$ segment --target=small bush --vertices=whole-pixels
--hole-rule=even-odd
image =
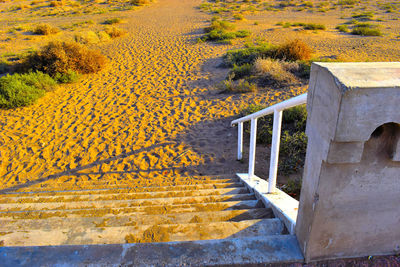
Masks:
[[[300,178],[297,178],[293,179],[289,179],[287,183],[283,185],[282,185],[280,189],[289,195],[298,200],[300,196],[302,184],[302,179]]]
[[[114,39],[115,38],[120,37],[126,34],[126,31],[123,30],[115,27],[107,27],[106,26],[105,31],[110,37]]]
[[[257,91],[257,87],[256,85],[242,79],[234,82],[230,76],[228,79],[221,82],[217,87],[218,89],[222,90],[222,92],[244,93]]]
[[[236,14],[232,16],[234,17],[233,18],[236,20],[244,20],[244,16],[240,14]]]
[[[80,77],[80,75],[74,71],[70,70],[69,70],[65,73],[58,73],[54,76],[54,80],[55,80],[60,83],[72,83],[78,81]]]
[[[103,24],[111,25],[113,24],[117,24],[122,22],[122,19],[118,18],[111,18],[113,19],[108,19],[103,22]]]
[[[361,24],[356,24],[352,30],[351,34],[355,35],[368,36],[382,36],[382,32],[380,30],[377,25],[372,25],[368,23],[359,23]]]
[[[150,1],[148,0],[131,0],[130,3],[131,5],[140,6],[145,5],[150,3]]]
[[[56,85],[56,81],[46,74],[39,72],[31,72],[33,73],[19,74],[7,75],[0,78],[0,108],[6,108],[6,109],[25,106],[29,105],[35,102],[36,100],[44,95],[46,91],[52,90]]]
[[[368,12],[359,13],[361,14],[356,14],[352,15],[353,18],[359,21],[365,21],[372,20],[374,16],[374,13],[370,11],[366,11]]]
[[[326,30],[326,26],[322,24],[308,23],[303,27],[306,30]]]
[[[289,133],[288,131],[284,131],[282,137],[281,136],[280,155],[279,165],[278,169],[282,174],[287,175],[295,173],[302,169],[304,165],[307,146],[307,137],[305,132],[299,132]]]
[[[58,73],[65,74],[70,72],[71,70],[82,74],[92,73],[99,71],[107,64],[107,59],[97,51],[88,49],[80,44],[73,42],[51,42],[39,51],[34,53],[27,58],[23,65],[24,69],[31,69],[37,71],[41,71],[54,77]]]
[[[238,66],[235,65],[231,70],[229,75],[233,77],[231,78],[235,80],[241,79],[252,74],[253,68],[252,64],[247,64],[249,63]]]
[[[312,50],[307,44],[302,41],[298,39],[295,39],[295,40],[287,42],[282,45],[280,45],[277,49],[275,56],[275,58],[280,59],[292,61],[301,60],[308,60],[310,59],[312,54]]]
[[[278,85],[285,85],[296,82],[297,78],[288,70],[291,68],[295,69],[296,67],[298,70],[298,63],[291,63],[278,60],[274,60],[269,58],[265,59],[260,59],[255,60],[254,66],[254,70],[257,74],[262,76],[264,80],[266,79],[270,83]]]
[[[65,3],[61,0],[56,0],[58,1],[50,1],[50,2],[49,6],[52,7],[56,7],[65,5],[63,4]]]
[[[59,29],[57,28],[55,28],[47,24],[41,24],[37,26],[36,26],[34,30],[33,31],[34,34],[41,35],[49,35],[54,34],[59,32]]]
[[[227,21],[223,20],[213,20],[211,23],[211,25],[205,28],[205,32],[208,33],[212,31],[221,31],[223,30],[228,31],[233,30],[235,29],[235,25]]]
[[[341,32],[349,32],[348,26],[346,25],[339,25],[335,28],[337,29]]]
[[[346,6],[352,6],[356,4],[358,2],[355,0],[339,0],[337,3],[337,5]]]

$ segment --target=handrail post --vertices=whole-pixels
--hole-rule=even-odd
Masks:
[[[255,162],[255,155],[256,145],[257,125],[257,118],[253,118],[252,120],[251,118],[251,124],[250,141],[249,158],[249,162],[248,177],[250,180],[254,176]]]
[[[275,191],[276,185],[277,174],[278,166],[279,150],[281,133],[282,117],[282,110],[274,110],[273,128],[272,141],[271,152],[270,163],[269,176],[268,193],[272,193]]]
[[[243,122],[239,122],[241,123],[238,123],[238,147],[237,156],[237,160],[241,160],[242,159],[243,145]]]

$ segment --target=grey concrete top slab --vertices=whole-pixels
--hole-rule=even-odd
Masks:
[[[373,88],[400,88],[400,62],[371,62],[349,63],[327,63],[317,62],[319,63],[314,63],[328,70],[334,76],[339,88],[341,89],[343,93],[350,89]]]

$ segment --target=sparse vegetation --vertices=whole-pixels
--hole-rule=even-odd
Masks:
[[[242,38],[246,37],[250,35],[250,31],[244,30],[234,31],[235,27],[235,25],[227,21],[223,20],[221,20],[217,18],[218,19],[212,19],[211,24],[210,26],[205,28],[205,32],[206,34],[200,39],[203,41],[214,41],[221,42],[223,43],[236,38]]]

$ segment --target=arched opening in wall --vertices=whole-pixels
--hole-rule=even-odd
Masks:
[[[386,123],[378,127],[373,131],[369,140],[365,143],[363,155],[362,160],[378,161],[387,160],[392,160],[397,158],[399,152],[400,132],[400,124],[392,122]]]

